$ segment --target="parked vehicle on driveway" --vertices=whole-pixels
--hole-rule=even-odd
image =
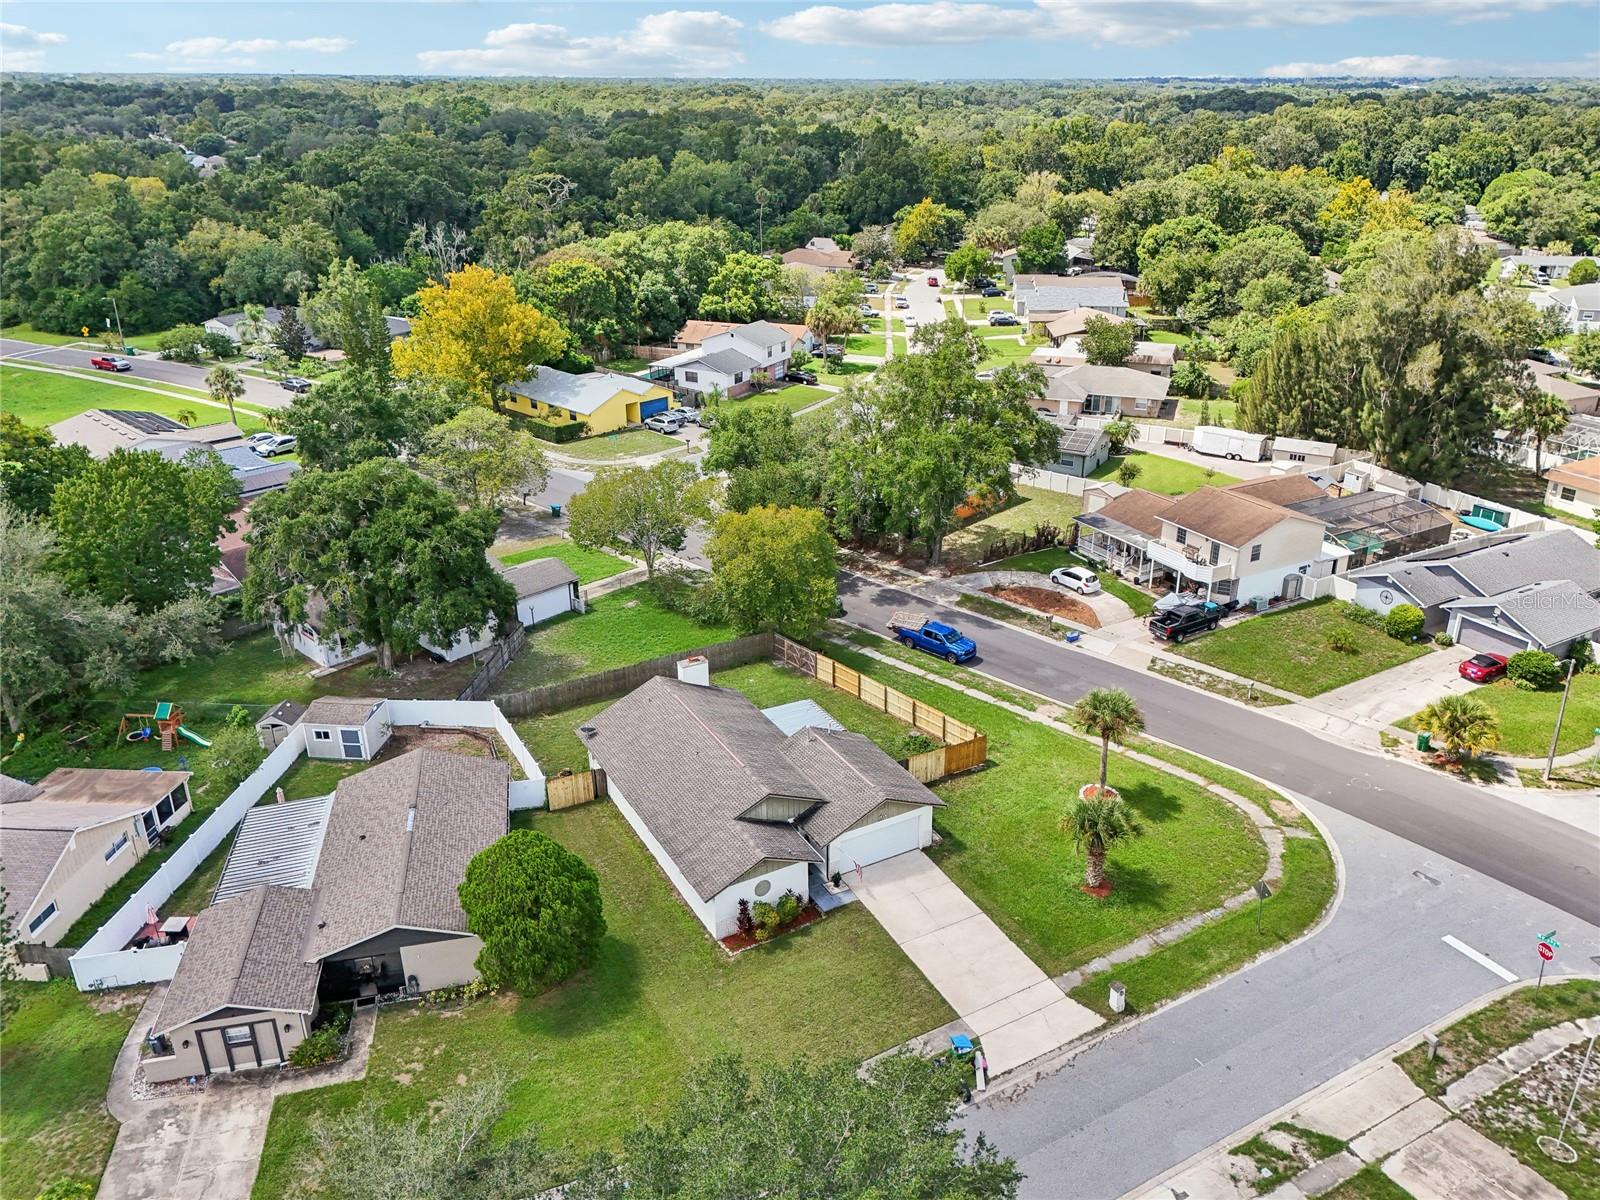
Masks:
[[[888,623],[888,629],[901,643],[909,647],[921,649],[943,658],[950,663],[966,662],[976,655],[977,647],[975,642],[947,624],[933,620],[926,614],[907,612],[895,612]]]
[[[687,422],[689,417],[680,409],[656,413],[645,420],[644,424],[646,428],[665,434],[676,434]]]
[[[1005,293],[1003,288],[996,286],[987,286],[981,289],[981,296],[986,298],[1003,297]]]
[[[816,385],[818,376],[813,372],[806,370],[791,370],[786,372],[786,379],[795,382],[807,385]]]
[[[1271,451],[1271,440],[1270,436],[1219,426],[1200,425],[1194,430],[1192,448],[1197,453],[1223,457],[1235,460],[1258,462],[1267,458]]]
[[[289,376],[280,381],[280,386],[286,390],[300,394],[308,393],[312,387],[312,381],[303,377]]]
[[[1156,639],[1180,643],[1195,634],[1215,630],[1220,623],[1222,614],[1220,609],[1211,605],[1198,605],[1171,609],[1156,615],[1149,622],[1149,630]]]
[[[278,435],[270,431],[263,431],[250,434],[245,440],[246,447],[253,449],[273,439]]]
[[[910,306],[908,298],[903,295],[896,295],[894,298],[894,305],[896,309],[906,309]]]
[[[1098,594],[1102,589],[1096,572],[1089,568],[1080,566],[1057,568],[1049,574],[1051,582],[1086,595]]]
[[[996,309],[988,314],[987,323],[991,326],[1016,326],[1020,324],[1019,320],[1014,314]]]
[[[258,456],[269,458],[294,452],[297,447],[297,438],[293,435],[276,434],[251,447]]]
[[[1483,683],[1491,681],[1506,674],[1508,660],[1506,656],[1492,653],[1479,653],[1459,664],[1458,672],[1461,677],[1473,682]]]
[[[126,359],[116,356],[106,355],[90,358],[90,365],[97,369],[118,372],[127,372],[132,370],[132,363]]]

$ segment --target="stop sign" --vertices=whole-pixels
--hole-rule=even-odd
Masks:
[[[1553,960],[1554,954],[1554,950],[1548,943],[1540,942],[1538,946],[1538,953],[1542,960],[1547,961]]]

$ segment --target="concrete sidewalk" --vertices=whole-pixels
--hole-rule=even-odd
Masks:
[[[1067,997],[925,854],[916,850],[866,867],[850,885],[860,900],[979,1038],[992,1075],[999,1075],[1051,1051],[1101,1024],[1100,1016]]]

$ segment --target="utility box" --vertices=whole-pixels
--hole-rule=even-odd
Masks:
[[[1120,982],[1112,981],[1109,987],[1109,1006],[1113,1012],[1120,1014],[1125,1011],[1126,1003],[1126,994],[1125,985]]]

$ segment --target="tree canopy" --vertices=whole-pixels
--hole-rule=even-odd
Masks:
[[[607,467],[597,471],[591,483],[569,503],[568,535],[580,545],[616,549],[637,554],[645,563],[648,577],[654,577],[657,560],[664,551],[683,549],[689,528],[710,518],[711,481],[701,479],[693,465],[670,458],[652,467]]]
[[[705,550],[713,568],[713,580],[725,612],[741,633],[771,628],[795,638],[808,637],[833,615],[837,600],[836,584],[837,550],[823,512],[809,508],[759,506],[743,512],[728,512],[719,517]]]

